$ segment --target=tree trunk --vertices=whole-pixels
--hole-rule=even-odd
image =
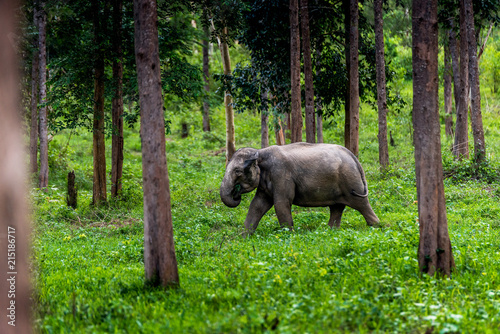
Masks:
[[[347,92],[345,107],[346,114],[345,121],[345,145],[351,152],[357,156],[359,152],[359,82],[358,59],[359,61],[358,46],[359,35],[358,26],[359,15],[358,4],[358,0],[345,0],[346,20],[345,18],[346,40],[346,62],[348,79]]]
[[[39,35],[38,39],[39,55],[39,99],[40,103],[39,114],[39,129],[40,151],[40,162],[39,185],[40,189],[46,190],[48,186],[49,169],[48,162],[48,125],[47,118],[46,95],[46,21],[45,2],[41,0],[37,18]]]
[[[207,26],[204,30],[203,49],[202,47],[203,55],[203,70],[204,78],[205,86],[204,84],[205,95],[203,103],[203,131],[210,132],[210,128],[209,109],[210,109],[209,102],[209,94],[210,90],[209,81],[209,30]]]
[[[224,97],[225,110],[226,118],[226,165],[232,157],[236,150],[235,145],[234,113],[232,105],[232,97],[229,91],[226,91]],[[229,52],[228,45],[225,40],[227,36],[228,32],[227,28],[223,29],[224,38],[220,38],[218,39],[221,55],[223,66],[224,75],[231,75],[231,68]]]
[[[310,41],[309,18],[308,0],[300,0],[301,27],[302,29],[302,41],[304,65],[305,87],[305,112],[306,134],[306,141],[310,143],[315,143],[316,139],[315,119],[314,100],[314,92],[312,68],[311,51]]]
[[[75,175],[74,171],[72,171],[68,173],[67,182],[67,206],[71,207],[75,209],[77,206],[77,190],[75,182]]]
[[[413,35],[412,46],[413,68],[413,115],[417,192],[420,232],[420,238],[418,256],[420,270],[432,276],[436,271],[450,277],[454,262],[448,231],[442,170],[438,94],[438,39],[437,0],[413,0],[412,21]]]
[[[457,108],[456,126],[453,153],[456,158],[461,159],[462,157],[467,158],[469,157],[468,141],[468,106],[469,94],[468,71],[468,54],[467,31],[465,23],[465,10],[463,5],[463,1],[460,1],[460,91],[459,95],[460,99]]]
[[[0,130],[0,244],[2,248],[2,256],[0,256],[1,279],[0,290],[0,306],[2,313],[0,320],[0,327],[3,334],[26,333],[31,333],[30,298],[31,293],[30,282],[29,256],[30,230],[26,214],[29,210],[26,201],[28,197],[26,185],[25,155],[20,115],[21,115],[18,71],[19,65],[16,59],[22,59],[22,54],[17,54],[11,36],[19,36],[22,32],[16,25],[18,21],[17,13],[21,5],[18,1],[4,0],[0,2]]]
[[[455,104],[456,114],[459,105],[460,99],[460,69],[458,53],[457,48],[457,44],[456,35],[454,29],[454,23],[452,20],[452,29],[450,29],[448,34],[449,38],[449,45],[451,58],[453,77],[453,91]],[[452,133],[454,132],[452,128]]]
[[[386,169],[389,165],[389,159],[387,135],[387,114],[386,89],[385,62],[383,27],[383,17],[382,0],[374,0],[375,22],[375,32],[376,54],[376,65],[377,69],[376,73],[377,87],[378,119],[378,126],[379,130],[378,134],[379,148],[379,162],[382,169]]]
[[[104,33],[103,21],[99,15],[100,9],[100,0],[93,0],[94,38],[96,47],[94,62],[94,103],[93,126],[93,198],[92,203],[97,206],[107,201],[106,180],[105,138],[104,127],[105,127],[104,110],[104,81],[105,69],[104,56],[105,58],[103,37]]]
[[[122,36],[122,14],[123,0],[113,0],[113,48],[114,52],[113,71],[113,79],[115,92],[112,102],[112,122],[113,126],[112,143],[111,190],[111,197],[117,197],[121,191],[122,187],[123,163],[123,147],[124,143],[123,130],[123,69]]]
[[[160,71],[157,20],[157,8],[156,1],[146,0],[134,0],[135,41],[135,52],[141,114],[141,127],[148,130],[143,132],[141,137],[142,147],[143,186],[144,194],[144,254],[145,276],[147,282],[152,285],[177,286],[179,281],[174,245],[168,172],[166,154],[164,118]]]
[[[323,127],[322,102],[321,97],[318,96],[316,99],[317,117],[316,115],[317,137],[317,142],[319,143],[323,143],[324,139],[323,138]],[[323,47],[323,40],[319,40],[321,41],[318,41],[318,46],[316,50],[316,64],[317,72],[319,71],[321,63],[321,55]]]
[[[265,148],[269,146],[269,140],[268,111],[268,93],[266,89],[262,88],[261,98],[262,96],[262,104],[263,106],[261,112],[261,148]]]
[[[291,46],[291,63],[290,67],[291,71],[291,142],[302,142],[302,129],[303,125],[301,105],[300,69],[300,43],[299,20],[299,11],[298,0],[290,0],[289,6]]]
[[[444,95],[445,119],[445,132],[448,137],[453,137],[453,128],[452,105],[452,70],[450,48],[449,43],[445,42],[444,45]]]
[[[481,102],[480,91],[479,74],[476,37],[475,32],[472,0],[463,0],[465,3],[465,17],[467,30],[467,34],[469,58],[469,74],[471,94],[471,124],[474,143],[474,160],[478,163],[483,162],[485,159],[486,150],[483,127],[481,109]]]
[[[35,175],[38,171],[38,131],[39,127],[38,120],[38,81],[39,77],[38,73],[39,67],[39,54],[37,50],[33,56],[32,64],[31,85],[31,115],[30,138],[30,173]],[[38,26],[37,19],[37,14],[35,5],[34,22],[34,26],[37,27]],[[36,37],[35,41],[36,49],[38,49],[38,40]]]

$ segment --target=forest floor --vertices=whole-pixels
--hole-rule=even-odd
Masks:
[[[242,238],[243,223],[252,195],[245,195],[239,207],[230,210],[219,199],[219,188],[224,172],[224,122],[222,109],[213,110],[212,133],[201,132],[201,112],[191,113],[190,137],[180,139],[180,117],[172,116],[172,133],[166,136],[176,254],[179,266],[180,287],[172,291],[144,285],[141,156],[138,129],[126,129],[123,195],[100,208],[92,207],[92,134],[82,130],[57,133],[50,144],[51,186],[47,193],[33,190],[31,194],[34,210],[33,255],[35,322],[37,330],[46,333],[248,333],[253,332],[310,333],[359,332],[430,333],[466,332],[487,333],[500,330],[500,124],[500,104],[490,96],[483,109],[489,164],[477,168],[470,161],[454,162],[449,149],[452,141],[443,137],[442,141],[448,223],[456,266],[451,279],[419,275],[417,256],[419,234],[410,110],[389,114],[389,123],[396,145],[390,147],[391,170],[383,174],[378,169],[377,112],[364,104],[361,111],[360,142],[360,160],[366,172],[372,206],[381,221],[382,228],[370,228],[357,211],[346,209],[340,229],[329,229],[327,208],[293,208],[295,231],[280,229],[273,209],[265,215],[253,237]],[[237,147],[260,147],[260,124],[258,115],[236,114]],[[69,170],[75,170],[79,191],[78,206],[76,210],[66,207],[65,179]],[[325,121],[325,142],[343,144],[343,116]],[[107,141],[108,164],[111,143]]]

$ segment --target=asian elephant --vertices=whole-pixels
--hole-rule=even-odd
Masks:
[[[379,220],[372,209],[368,200],[368,190],[364,172],[357,158],[347,149],[338,145],[324,144],[295,143],[282,146],[271,146],[263,149],[243,148],[238,150],[233,156],[227,165],[224,177],[220,189],[220,195],[224,204],[229,207],[235,207],[239,205],[242,194],[250,192],[257,188],[256,194],[251,203],[244,224],[248,233],[254,232],[264,214],[274,205],[277,217],[281,226],[288,225],[291,229],[293,225],[291,210],[292,204],[305,207],[330,207],[329,225],[339,227],[343,211],[346,205],[359,211],[364,217],[369,226],[378,224]]]

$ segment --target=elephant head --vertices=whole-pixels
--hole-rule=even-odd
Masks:
[[[241,201],[241,194],[250,192],[256,188],[259,184],[260,178],[260,171],[257,160],[258,158],[258,150],[251,148],[245,148],[237,150],[227,165],[226,170],[220,189],[220,197],[224,204],[229,207],[235,207],[239,205]]]

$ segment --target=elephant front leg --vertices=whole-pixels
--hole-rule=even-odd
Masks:
[[[291,211],[291,202],[286,200],[281,200],[283,201],[278,201],[274,203],[274,205],[277,217],[280,224],[282,228],[288,225],[289,229],[292,230],[293,228],[293,221]]]
[[[258,190],[249,207],[249,209],[244,223],[247,234],[253,234],[257,227],[261,219],[266,212],[272,207],[273,203],[272,199],[264,193]]]

